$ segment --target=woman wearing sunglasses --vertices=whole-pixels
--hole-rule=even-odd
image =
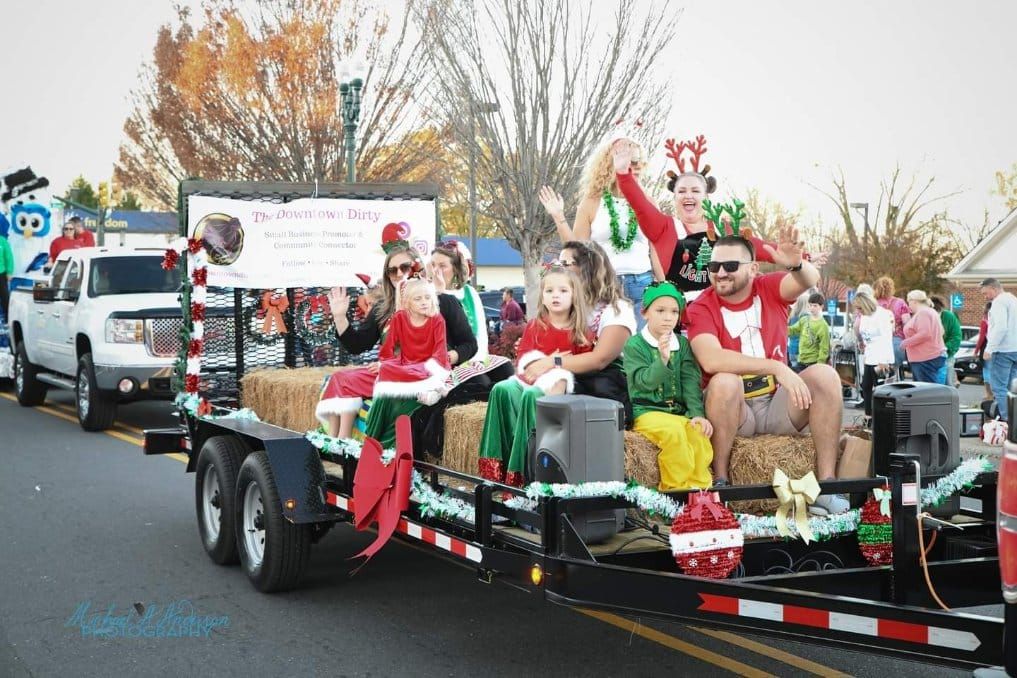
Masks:
[[[404,279],[423,273],[423,265],[417,252],[403,241],[388,247],[383,267],[381,299],[375,304],[358,328],[351,327],[348,316],[351,298],[344,287],[336,287],[329,292],[329,302],[339,340],[349,353],[358,354],[370,350],[382,340],[392,317],[398,309],[397,287]],[[477,342],[459,300],[445,294],[438,294],[438,311],[445,321],[447,345],[452,366],[468,361],[477,352]],[[394,423],[398,414],[410,414],[422,405],[416,401],[387,398],[378,398],[373,401],[369,410],[366,426],[366,434],[379,440],[385,448],[394,445]],[[316,408],[316,415],[323,419],[338,417],[336,430],[338,437],[349,437],[355,420],[362,406],[359,398],[323,398]],[[368,366],[376,371],[377,363]]]
[[[624,136],[615,135],[598,147],[588,161],[581,180],[578,195],[579,205],[571,228],[564,214],[564,199],[553,189],[544,185],[537,196],[554,222],[561,242],[591,240],[601,246],[609,257],[624,293],[634,303],[636,320],[640,329],[645,322],[640,313],[641,300],[646,286],[654,279],[663,280],[663,270],[655,252],[650,247],[646,236],[638,227],[636,215],[619,189],[613,164],[612,147],[614,143],[627,145],[631,152],[630,167],[632,176],[637,182],[645,165],[645,150],[637,142]]]

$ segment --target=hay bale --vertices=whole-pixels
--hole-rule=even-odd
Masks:
[[[474,475],[478,474],[479,449],[488,403],[481,401],[447,408],[444,415],[445,433],[441,465],[453,470]]]
[[[298,432],[317,429],[320,424],[313,414],[324,382],[338,368],[334,367],[304,367],[292,369],[263,369],[250,372],[241,379],[242,406],[252,409],[263,421]]]
[[[734,485],[757,484],[768,484],[772,482],[774,470],[779,468],[791,479],[799,478],[814,470],[815,460],[815,449],[811,436],[784,436],[767,434],[746,438],[739,437],[735,439],[730,458],[730,480]],[[774,514],[779,505],[776,499],[731,502],[731,509],[736,512],[763,514]]]
[[[625,476],[646,487],[657,489],[660,483],[660,473],[658,460],[659,448],[641,434],[627,429],[624,433],[624,460]]]

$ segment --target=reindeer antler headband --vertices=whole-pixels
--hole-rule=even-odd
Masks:
[[[716,179],[708,176],[711,169],[710,164],[704,164],[700,170],[700,163],[707,149],[707,141],[704,135],[700,134],[691,140],[677,142],[672,138],[665,140],[666,155],[674,161],[679,171],[678,175],[672,171],[667,172],[669,179],[669,190],[673,190],[678,177],[682,175],[692,174],[701,176],[707,182],[707,193],[711,193],[716,187]],[[688,151],[691,155],[687,159],[683,156],[684,151]],[[685,163],[688,162],[688,170]]]

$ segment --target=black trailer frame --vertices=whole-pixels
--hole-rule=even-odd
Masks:
[[[421,461],[413,462],[436,491],[456,496],[474,507],[474,522],[451,517],[422,516],[413,498],[396,531],[395,538],[428,546],[438,555],[471,564],[482,581],[502,580],[559,604],[749,632],[914,660],[966,667],[1004,664],[1004,619],[937,609],[929,594],[919,562],[918,506],[904,503],[905,485],[933,483],[937,476],[917,478],[918,457],[897,452],[890,455],[894,565],[870,568],[861,560],[854,534],[807,546],[797,540],[753,539],[744,544],[744,576],[719,581],[679,574],[666,543],[667,525],[642,524],[613,551],[585,543],[574,526],[574,518],[587,512],[635,506],[624,499],[540,497],[534,510],[511,508],[501,499],[525,494],[518,489]],[[353,481],[358,461],[349,457],[319,452],[303,434],[251,419],[196,416],[181,407],[179,427],[145,431],[145,455],[186,451],[190,473],[207,441],[225,436],[240,441],[248,451],[264,451],[277,487],[283,516],[291,525],[314,525],[319,536],[336,523],[353,521]],[[924,529],[937,531],[940,537],[928,553],[929,573],[941,597],[957,608],[1001,603],[999,560],[991,547],[978,557],[976,546],[993,544],[996,518],[996,473],[983,473],[966,494],[982,501],[980,509],[962,511],[972,520],[959,531],[936,519],[925,519]],[[324,197],[407,195],[407,186],[368,186],[183,182],[182,193],[310,196],[313,189]],[[886,477],[822,482],[823,491],[860,495],[887,482]],[[770,485],[717,487],[721,501],[773,498]],[[821,551],[839,566],[805,571],[794,566],[795,561],[815,559]],[[778,575],[767,571],[767,557],[790,558],[793,565]],[[240,394],[212,391],[219,404],[236,405]],[[243,343],[237,331],[234,370],[242,370]],[[299,364],[288,346],[284,364]],[[236,320],[242,317],[240,293],[236,293]],[[474,485],[472,493],[454,486],[464,482]],[[687,493],[673,492],[668,494],[680,502]],[[1015,414],[1017,399],[1011,394],[1010,412]],[[1011,431],[1009,445],[1017,443],[1017,432]],[[186,224],[186,200],[181,218]]]

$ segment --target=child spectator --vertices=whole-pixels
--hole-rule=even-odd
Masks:
[[[799,372],[814,364],[825,364],[829,362],[830,348],[830,335],[829,326],[822,314],[824,299],[823,295],[818,293],[812,293],[808,301],[808,314],[800,318],[798,322],[788,330],[789,336],[799,336],[798,362],[793,368]]]
[[[701,384],[701,372],[692,354],[688,340],[674,331],[686,306],[683,294],[671,282],[654,282],[645,289],[642,300],[642,314],[646,322],[642,330],[626,342],[623,354],[624,366],[635,417],[634,429],[659,447],[658,463],[661,477],[659,489],[663,491],[709,487],[713,484],[710,469],[714,454],[709,438],[713,431],[710,422],[706,419]]]

